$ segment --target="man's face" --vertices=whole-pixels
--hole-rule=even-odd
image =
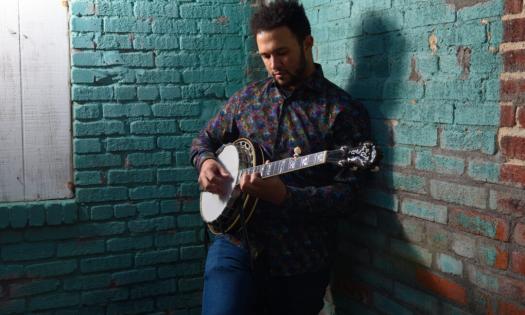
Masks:
[[[269,74],[273,77],[280,86],[287,88],[294,88],[298,83],[304,79],[306,67],[305,48],[305,44],[301,45],[288,27],[283,26],[271,30],[257,32],[256,39],[259,53]]]

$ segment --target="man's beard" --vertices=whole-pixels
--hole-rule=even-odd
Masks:
[[[307,66],[306,59],[304,51],[301,46],[301,53],[300,57],[299,66],[296,71],[292,72],[285,72],[288,74],[289,78],[287,81],[280,83],[277,80],[274,80],[280,84],[278,85],[284,88],[295,87],[305,79],[305,74]],[[274,78],[275,79],[275,75]]]

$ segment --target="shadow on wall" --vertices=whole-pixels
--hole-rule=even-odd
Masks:
[[[368,108],[371,119],[373,140],[379,144],[384,156],[381,166],[381,171],[372,175],[363,199],[355,213],[339,223],[338,252],[333,273],[332,290],[337,315],[352,314],[375,314],[374,309],[396,314],[403,314],[410,311],[396,301],[403,298],[398,294],[410,294],[410,287],[416,286],[421,268],[430,267],[433,258],[411,244],[425,242],[425,232],[420,224],[413,224],[413,218],[405,218],[396,214],[399,210],[399,201],[394,192],[395,172],[392,165],[398,150],[404,150],[394,146],[393,131],[402,110],[402,104],[410,101],[406,96],[406,89],[415,84],[421,79],[413,63],[411,53],[406,47],[405,37],[398,31],[397,24],[382,17],[370,15],[364,18],[369,27],[370,33],[349,40],[347,63],[352,64],[353,70],[345,88],[356,99],[362,102]],[[419,308],[429,313],[439,313],[439,305],[427,305]]]

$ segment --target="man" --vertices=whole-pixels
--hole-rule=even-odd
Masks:
[[[317,314],[323,306],[323,296],[329,280],[329,272],[334,243],[335,222],[338,215],[351,210],[357,187],[357,176],[351,176],[340,182],[335,181],[338,170],[332,166],[320,166],[261,180],[260,174],[244,175],[239,182],[240,190],[260,199],[254,215],[246,227],[248,238],[238,231],[216,237],[208,252],[204,277],[203,314],[276,314],[299,315]],[[220,145],[231,142],[240,137],[246,137],[260,144],[268,154],[270,160],[278,160],[293,156],[295,147],[300,147],[303,155],[336,148],[341,145],[355,145],[369,139],[369,121],[365,109],[345,92],[324,78],[320,65],[314,63],[312,53],[313,40],[309,23],[302,6],[295,1],[278,0],[262,7],[252,16],[251,27],[255,36],[259,53],[269,74],[267,79],[252,83],[232,96],[221,111],[209,122],[192,144],[192,162],[199,171],[199,184],[202,190],[218,194],[225,194],[225,188],[232,179],[226,170],[215,158],[215,152]],[[250,260],[255,263],[252,270]]]

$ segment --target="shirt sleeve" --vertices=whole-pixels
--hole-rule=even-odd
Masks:
[[[236,112],[238,105],[238,96],[234,94],[226,103],[223,107],[207,124],[201,131],[197,137],[193,139],[190,152],[190,156],[192,164],[197,170],[199,172],[203,162],[208,159],[215,159],[216,157],[215,152],[224,144],[234,141],[238,136],[238,132],[235,120]]]
[[[348,170],[343,173],[343,178],[336,179],[333,172],[325,172],[321,185],[312,185],[301,187],[291,185],[287,185],[287,196],[284,202],[281,206],[288,216],[309,214],[330,215],[346,213],[352,210],[352,206],[367,175],[367,171],[363,170],[353,171]],[[332,149],[345,145],[352,147],[370,139],[370,124],[368,114],[363,106],[359,103],[354,103],[352,107],[339,113],[332,128],[333,136],[333,143],[329,144]]]

